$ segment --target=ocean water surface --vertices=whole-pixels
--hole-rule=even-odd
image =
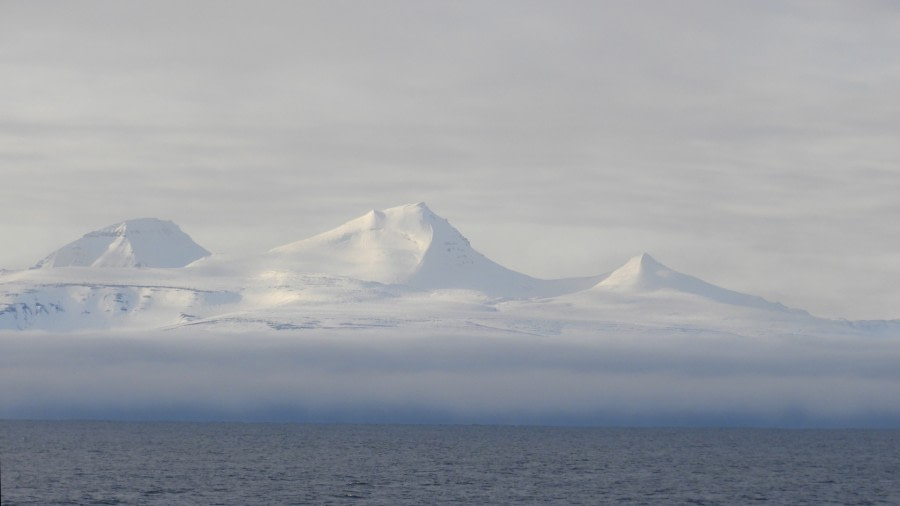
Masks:
[[[0,464],[3,505],[43,504],[387,504],[900,504],[900,430],[669,429],[587,428],[482,426],[347,425],[48,421],[0,421]]]

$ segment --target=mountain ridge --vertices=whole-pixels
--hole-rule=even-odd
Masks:
[[[648,254],[640,254],[608,274],[545,281],[507,268],[479,253],[459,231],[421,202],[380,210],[373,210],[320,234],[239,259],[210,255],[173,223],[156,219],[127,220],[85,235],[76,249],[69,243],[43,261],[40,269],[0,272],[0,328],[112,328],[139,323],[152,328],[262,321],[272,328],[305,328],[323,324],[335,328],[432,322],[452,328],[534,328],[538,334],[602,323],[640,325],[655,321],[654,325],[731,326],[777,329],[780,325],[889,333],[900,327],[900,322],[862,323],[828,321],[759,297],[725,289],[668,268]],[[184,252],[183,244],[194,244],[198,250],[167,267],[141,261],[154,251],[165,258]],[[144,269],[110,269],[105,267],[140,266]]]

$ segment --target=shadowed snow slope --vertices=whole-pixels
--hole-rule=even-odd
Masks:
[[[591,289],[592,292],[611,292],[629,294],[640,294],[673,292],[692,294],[721,303],[765,309],[788,310],[784,305],[767,301],[760,297],[737,292],[718,287],[691,276],[677,272],[658,262],[649,255],[645,253],[629,260],[626,264],[609,274],[606,278]]]
[[[429,289],[455,288],[477,290],[492,296],[509,297],[549,296],[590,288],[599,278],[580,278],[564,280],[540,280],[508,269],[490,260],[470,246],[469,241],[444,219],[436,215],[422,202],[379,211],[374,210],[337,228],[310,238],[273,249],[265,260],[267,267],[305,272],[315,272],[392,284],[404,284],[414,288]]]
[[[121,222],[87,234],[81,238],[57,250],[36,264],[36,268],[81,266],[86,267],[149,267],[170,268],[181,267],[210,254],[207,250],[198,245],[173,222],[151,218],[143,218]]]

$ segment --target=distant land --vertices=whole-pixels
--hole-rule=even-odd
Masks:
[[[608,331],[611,324],[623,332],[638,332],[654,326],[754,335],[789,334],[831,335],[900,333],[900,321],[851,321],[822,318],[750,295],[727,290],[673,270],[643,252],[613,272],[566,279],[538,279],[497,264],[474,249],[461,232],[421,202],[382,210],[373,210],[330,231],[250,256],[236,257],[212,254],[194,241],[173,222],[151,218],[124,221],[90,233],[54,251],[27,270],[0,272],[0,329],[71,331],[89,329],[259,329],[292,330],[316,328],[419,327],[457,332],[480,328],[548,335],[572,332]]]

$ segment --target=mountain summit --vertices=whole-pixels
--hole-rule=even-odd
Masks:
[[[434,233],[432,224],[440,220],[423,202],[384,210],[373,210],[336,228],[304,240],[297,241],[271,250],[268,255],[302,271],[337,274],[354,278],[385,283],[406,282],[418,267],[430,246]]]
[[[58,249],[39,262],[35,267],[42,268],[77,266],[102,267],[158,267],[163,268],[182,267],[198,259],[208,256],[210,252],[197,244],[173,222],[154,218],[145,218],[123,221],[89,233],[81,238]]]
[[[673,270],[657,261],[648,254],[644,253],[631,259],[592,288],[592,292],[614,292],[636,294],[646,294],[660,292],[691,294],[725,304],[754,307],[768,309],[787,310],[781,304],[769,302],[760,297],[737,292],[716,286],[694,277]]]
[[[304,272],[317,272],[391,284],[402,284],[421,289],[468,289],[480,291],[491,296],[507,297],[518,296],[546,296],[575,289],[570,284],[584,284],[583,279],[550,281],[540,280],[508,269],[492,261],[471,247],[469,241],[445,219],[432,212],[424,202],[381,210],[373,210],[330,231],[273,249],[268,254],[267,264],[278,268]],[[581,289],[591,286],[594,281]]]
[[[621,267],[612,272],[601,282],[596,286],[614,289],[625,290],[655,290],[665,288],[684,288],[695,281],[700,281],[678,273],[658,262],[647,253],[644,253],[632,258]]]

